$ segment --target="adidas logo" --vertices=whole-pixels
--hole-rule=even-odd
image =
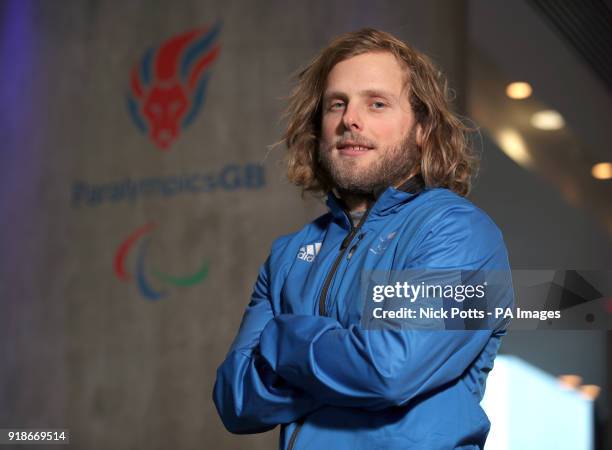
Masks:
[[[319,251],[322,244],[321,242],[316,242],[318,243],[309,244],[300,248],[297,258],[303,260],[307,262],[312,262]]]

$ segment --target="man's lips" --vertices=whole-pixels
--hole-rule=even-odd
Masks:
[[[338,143],[336,146],[341,156],[349,156],[353,157],[357,156],[361,156],[367,153],[368,151],[373,149],[372,147],[366,144],[357,141],[351,140],[346,140]]]
[[[341,155],[352,156],[360,156],[366,154],[370,150],[372,150],[372,148],[364,146],[354,145],[349,145],[345,144],[343,145],[338,145],[337,148]]]

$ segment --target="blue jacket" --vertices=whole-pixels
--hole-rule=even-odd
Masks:
[[[356,226],[332,194],[327,200],[330,211],[295,233],[277,239],[260,271],[237,335],[226,358],[218,369],[213,398],[223,423],[232,433],[256,433],[270,430],[281,424],[280,449],[410,449],[429,450],[482,448],[491,424],[479,404],[507,323],[500,321],[478,330],[367,330],[360,322],[364,305],[357,301],[363,270],[440,269],[509,269],[506,249],[499,229],[486,214],[465,199],[444,188],[425,188],[409,183],[398,189],[391,187],[384,191]],[[513,291],[509,283],[491,306],[512,306]]]

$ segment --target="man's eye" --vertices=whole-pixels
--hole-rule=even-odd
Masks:
[[[338,109],[344,106],[343,102],[334,102],[330,104],[329,109]]]
[[[373,102],[372,104],[375,109],[381,109],[385,107],[386,105],[385,103],[381,102]]]

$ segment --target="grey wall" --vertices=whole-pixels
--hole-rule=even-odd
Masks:
[[[0,169],[0,427],[70,427],[74,448],[102,449],[115,448],[275,448],[276,431],[259,436],[232,436],[223,429],[210,398],[215,372],[235,333],[258,269],[275,237],[293,231],[325,210],[316,200],[301,201],[298,192],[283,180],[280,150],[268,152],[267,145],[276,141],[282,129],[278,119],[290,87],[289,76],[308,61],[332,36],[364,26],[384,28],[433,56],[460,86],[464,61],[456,55],[465,50],[463,41],[443,32],[451,27],[458,37],[465,34],[460,1],[454,4],[458,15],[448,14],[445,2],[323,2],[240,1],[128,2],[75,1],[47,2],[5,0],[2,4],[1,76]],[[560,203],[555,192],[545,188],[507,160],[487,142],[483,172],[473,199],[492,215],[505,233],[513,260],[520,265],[599,264],[604,251],[590,219]],[[184,130],[168,152],[161,152],[133,125],[124,103],[131,69],[146,49],[190,28],[211,23],[222,18],[221,54],[213,66],[204,106],[192,125]],[[97,185],[132,177],[168,176],[191,171],[216,172],[229,164],[242,165],[261,162],[265,169],[265,185],[253,189],[219,190],[207,193],[144,197],[134,202],[105,202],[97,206],[72,204],[72,189],[76,179]],[[191,287],[166,286],[168,297],[157,301],[146,300],[134,281],[122,282],[112,270],[118,247],[136,228],[153,221],[158,225],[151,237],[147,261],[174,275],[190,273],[204,260],[210,263],[208,278]],[[125,267],[133,273],[138,261],[131,253]],[[571,242],[561,247],[556,236]]]
[[[383,28],[422,47],[439,45],[438,36],[427,32],[437,12],[424,3],[366,2],[311,2],[185,1],[179,5],[166,2],[46,2],[6,1],[2,3],[3,65],[1,262],[0,367],[0,425],[4,427],[68,427],[76,448],[271,448],[277,443],[275,433],[251,437],[234,437],[223,429],[210,399],[215,372],[235,332],[259,267],[275,237],[292,231],[324,210],[315,200],[300,202],[298,192],[282,180],[279,150],[268,154],[266,145],[276,141],[282,128],[278,121],[290,85],[288,76],[309,60],[333,35],[367,25]],[[191,28],[222,19],[221,54],[214,65],[203,110],[167,152],[161,152],[133,125],[124,103],[131,69],[148,48]],[[72,187],[77,180],[95,184],[196,171],[216,171],[228,164],[264,163],[266,184],[262,188],[171,196],[150,196],[134,202],[105,202],[96,206],[72,204]],[[187,288],[168,287],[168,297],[155,302],[144,299],[135,282],[122,282],[112,271],[118,246],[136,228],[153,221],[158,225],[151,238],[147,260],[176,275],[192,272],[203,259],[210,262],[209,276],[203,283]],[[131,253],[125,266],[133,273],[137,262]]]

